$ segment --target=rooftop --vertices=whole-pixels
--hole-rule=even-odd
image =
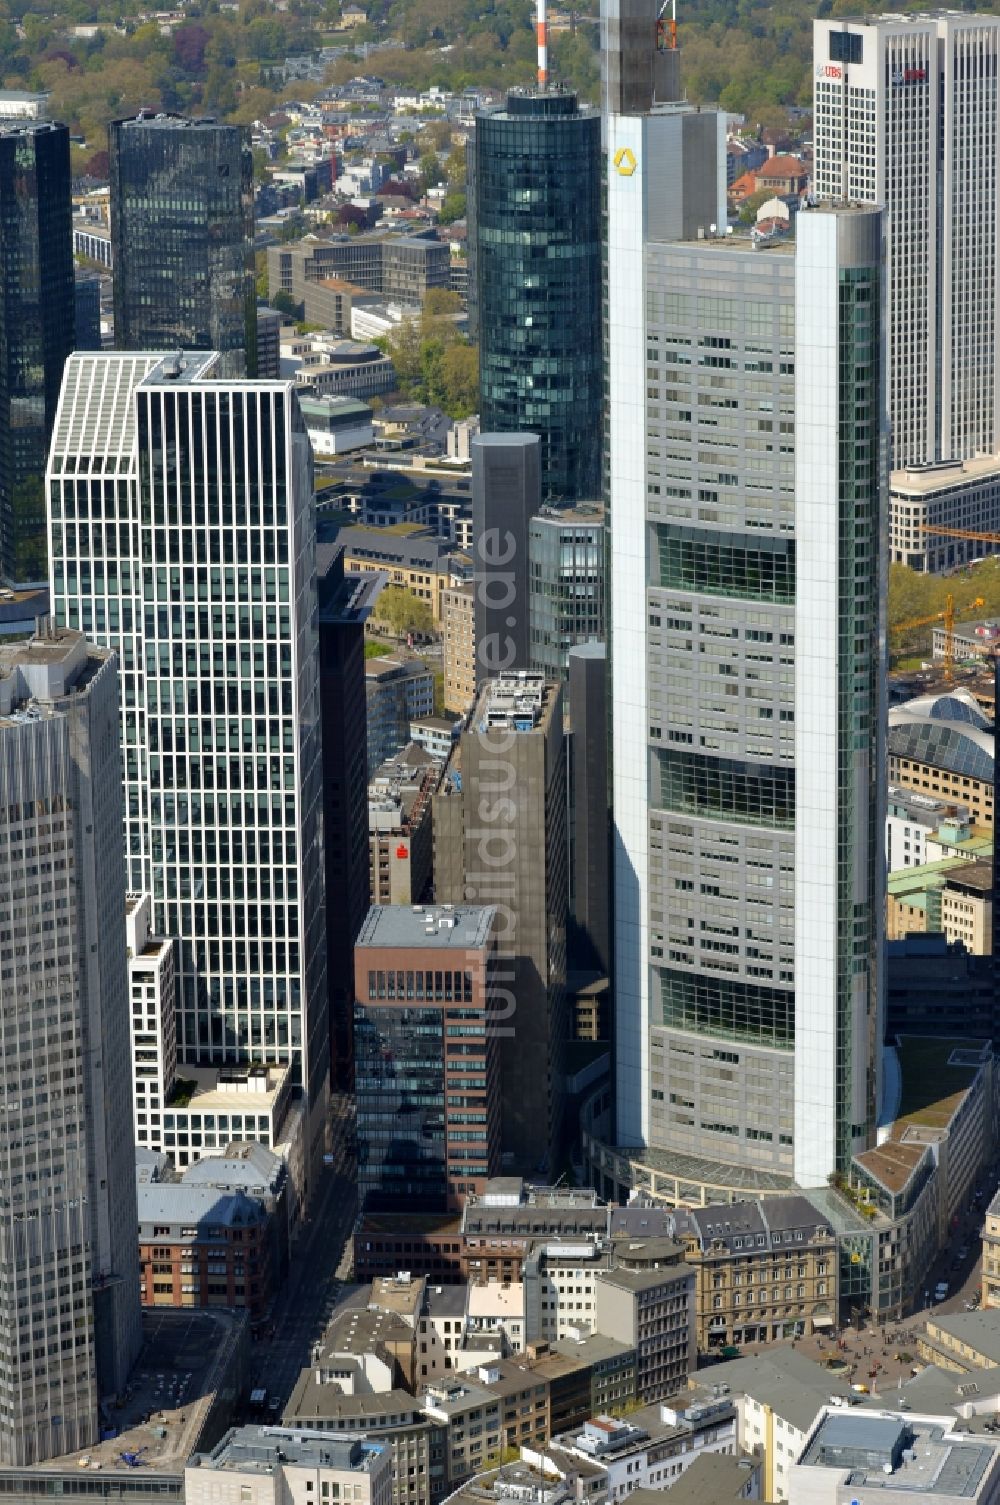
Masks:
[[[138,1216],[140,1240],[150,1236],[144,1225],[179,1225],[201,1227],[210,1236],[215,1228],[257,1226],[265,1220],[266,1212],[259,1202],[240,1189],[228,1191],[215,1186],[194,1185],[179,1181],[140,1181],[137,1186]]]
[[[599,1273],[598,1279],[606,1284],[637,1293],[643,1292],[694,1275],[693,1266],[678,1262],[650,1269],[628,1270],[619,1268]]]
[[[785,1345],[774,1352],[742,1357],[715,1365],[705,1377],[713,1387],[727,1385],[732,1396],[748,1395],[768,1406],[776,1417],[782,1418],[796,1430],[804,1433],[811,1427],[821,1409],[834,1396],[851,1404],[856,1399],[849,1383],[833,1374],[798,1350]]]
[[[734,1457],[719,1453],[703,1453],[672,1483],[667,1498],[659,1491],[642,1489],[632,1492],[629,1496],[630,1505],[671,1505],[723,1505],[727,1501],[747,1498],[744,1492],[755,1470],[760,1468],[760,1463],[751,1458],[740,1456]]]
[[[367,947],[464,951],[485,949],[489,942],[496,912],[495,906],[447,905],[390,906],[376,905],[370,908],[357,939],[356,949]]]
[[[207,1470],[270,1474],[278,1463],[369,1473],[387,1456],[387,1445],[355,1439],[346,1439],[336,1434],[265,1426],[245,1426],[231,1429],[210,1452],[196,1455],[197,1465]]]
[[[983,1309],[975,1312],[934,1313],[928,1318],[927,1327],[928,1337],[933,1341],[935,1334],[941,1332],[972,1350],[970,1357],[973,1362],[977,1356],[983,1361],[986,1368],[1000,1366],[1000,1310]]]
[[[984,1042],[968,1039],[937,1039],[907,1035],[898,1037],[896,1044],[902,1072],[902,1093],[895,1121],[927,1127],[942,1128],[947,1126],[982,1066],[984,1057]]]
[[[798,1466],[833,1469],[846,1474],[844,1481],[851,1491],[868,1490],[904,1491],[951,1500],[977,1498],[988,1471],[996,1466],[996,1444],[951,1433],[952,1417],[935,1418],[839,1411],[825,1414],[809,1441]]]

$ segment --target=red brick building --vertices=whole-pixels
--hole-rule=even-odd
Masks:
[[[191,1185],[180,1182],[151,1182],[138,1185],[141,1300],[144,1306],[213,1307],[248,1310],[253,1321],[266,1315],[273,1292],[271,1217],[261,1202],[241,1191],[226,1192],[212,1186]]]

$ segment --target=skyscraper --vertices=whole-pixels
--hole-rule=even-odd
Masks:
[[[98,1396],[120,1391],[141,1344],[121,821],[117,678],[114,659],[73,632],[46,629],[39,638],[0,649],[0,1099],[5,1107],[0,1162],[0,1461],[31,1464],[95,1442],[99,1436]]]
[[[562,88],[546,86],[530,90],[512,89],[502,110],[477,115],[471,185],[477,286],[476,299],[480,353],[480,414],[482,431],[538,433],[542,440],[541,474],[543,500],[574,500],[601,495],[602,375],[601,310],[600,123],[598,114]]]
[[[329,1063],[323,910],[319,669],[311,451],[292,384],[214,380],[215,355],[77,354],[68,362],[49,462],[51,592],[58,622],[79,627],[120,654],[123,682],[121,739],[125,764],[125,825],[131,889],[152,894],[152,932],[178,939],[178,1061],[218,1065],[245,1062],[292,1065],[315,1112],[310,1145],[317,1147]]]
[[[870,1140],[874,1126],[881,998],[881,867],[882,737],[879,711],[884,567],[880,513],[888,451],[882,379],[884,317],[882,220],[879,210],[820,206],[799,215],[796,246],[714,236],[689,199],[726,182],[711,141],[716,122],[704,114],[687,139],[684,111],[678,108],[608,116],[610,392],[617,1142],[652,1149],[687,1188],[819,1185]]]
[[[529,521],[541,506],[541,476],[542,446],[538,435],[523,433],[480,433],[471,440],[473,549],[475,562],[474,625],[477,683],[508,669],[525,669],[530,664]]]
[[[1000,395],[996,375],[1000,358],[997,251],[999,203],[995,166],[998,147],[997,74],[1000,57],[1000,17],[954,12],[934,15],[886,16],[871,20],[818,20],[814,22],[815,192],[819,197],[885,206],[889,241],[888,319],[890,348],[887,377],[894,469],[993,454],[1000,450]]]
[[[498,985],[495,1030],[500,1043],[503,1151],[523,1173],[554,1170],[563,1148],[564,1055],[568,1026],[565,986],[568,878],[566,785],[561,686],[547,683],[542,676],[522,671],[488,680],[447,767],[442,789],[433,799],[435,898],[456,905],[469,902],[497,905]]]
[[[116,348],[125,351],[197,350],[219,352],[218,376],[229,378],[255,376],[257,368],[255,270],[253,248],[253,169],[247,131],[209,119],[194,119],[148,112],[110,123],[110,210],[114,269],[114,316]]]
[[[32,121],[4,124],[0,132],[0,262],[4,270],[0,295],[0,576],[11,582],[36,583],[46,579],[45,460],[65,361],[74,346],[76,312],[72,244],[72,212],[68,128],[61,124]]]

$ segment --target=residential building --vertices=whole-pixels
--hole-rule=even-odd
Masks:
[[[993,455],[1000,449],[996,371],[1000,345],[996,284],[997,188],[991,171],[998,144],[991,80],[1000,50],[1000,19],[944,11],[936,14],[814,21],[814,142],[813,191],[818,198],[885,206],[888,243],[887,324],[889,345],[886,383],[895,470]]]
[[[335,544],[319,543],[315,554],[319,608],[319,665],[322,730],[323,807],[328,1002],[332,1082],[344,1092],[352,1086],[353,990],[353,944],[367,910],[369,896],[366,878],[368,863],[367,785],[368,774],[367,711],[364,647],[365,624],[379,586],[379,576],[345,571],[343,551]]]
[[[368,787],[369,871],[370,903],[377,905],[410,905],[422,902],[428,895],[432,877],[432,796],[440,781],[443,763],[410,742],[403,751],[387,760],[375,773]]]
[[[449,1484],[455,1486],[499,1457],[501,1450],[501,1405],[499,1397],[484,1384],[467,1375],[428,1387],[423,1396],[422,1409],[429,1419],[447,1429],[446,1467]],[[486,1379],[491,1371],[481,1370],[480,1374]]]
[[[899,1414],[886,1409],[858,1414],[825,1407],[809,1434],[803,1451],[788,1471],[789,1505],[846,1505],[851,1496],[883,1492],[890,1475],[892,1499],[900,1505],[944,1505],[959,1497],[976,1505],[986,1505],[1000,1492],[1000,1447],[995,1438],[969,1432],[948,1415]]]
[[[441,789],[433,802],[435,895],[440,901],[458,903],[469,898],[497,903],[502,921],[497,939],[503,986],[496,1023],[501,1055],[503,1149],[513,1168],[528,1172],[558,1165],[563,1145],[564,1046],[569,1034],[565,989],[565,959],[568,890],[565,765],[560,688],[533,674],[519,673],[488,680],[449,763]],[[484,809],[491,823],[484,830]]]
[[[541,495],[547,500],[573,501],[601,495],[602,375],[601,321],[600,117],[562,86],[511,89],[501,110],[477,113],[474,138],[469,148],[469,240],[476,245],[470,268],[471,312],[480,348],[480,420],[484,433],[534,433],[541,437]],[[509,667],[527,667],[526,659]]]
[[[111,244],[114,269],[114,322],[116,347],[123,351],[218,351],[217,375],[228,380],[257,375],[255,270],[253,248],[253,170],[248,130],[209,118],[188,119],[179,115],[141,111],[136,117],[112,121],[109,127]],[[184,183],[184,195],[177,195],[178,181]]]
[[[64,362],[74,347],[76,312],[73,260],[69,133],[67,126],[44,120],[0,124],[0,243],[5,271],[0,309],[4,339],[0,348],[0,578],[9,583],[39,583],[46,579],[46,510],[44,481],[46,454],[55,417]]]
[[[409,727],[413,721],[432,713],[434,705],[434,675],[422,659],[384,656],[365,660],[364,668],[368,776],[370,780],[381,765],[404,749],[410,741]]]
[[[675,1258],[659,1266],[632,1270],[620,1268],[600,1273],[595,1284],[595,1325],[597,1333],[613,1338],[637,1350],[636,1391],[644,1402],[661,1399],[681,1389],[696,1366],[695,1271]]]
[[[140,1283],[143,1305],[150,1307],[218,1307],[247,1310],[255,1322],[265,1315],[273,1295],[272,1238],[269,1215],[262,1204],[242,1191],[224,1192],[214,1186],[197,1186],[185,1182],[155,1181],[138,1185]]]
[[[672,1233],[684,1246],[684,1259],[695,1269],[697,1307],[696,1336],[698,1351],[704,1352],[761,1341],[768,1342],[830,1329],[837,1325],[838,1250],[835,1229],[804,1196],[789,1196],[680,1210],[669,1220]],[[641,1241],[634,1257],[619,1245],[619,1259],[633,1265],[644,1256]]]
[[[388,576],[388,583],[408,589],[429,607],[435,627],[441,622],[443,593],[452,582],[452,557],[454,550],[447,540],[433,535],[428,527],[412,527],[398,531],[379,526],[370,527],[352,526],[339,530],[338,541],[343,546],[346,568],[355,571],[382,571]]]
[[[497,911],[493,906],[445,905],[424,907],[376,906],[370,910],[355,946],[355,1072],[359,1201],[375,1210],[411,1206],[430,1210],[459,1209],[468,1195],[481,1191],[500,1165],[500,1064],[498,1043],[491,1025],[497,1010]]]
[[[509,1352],[520,1353],[525,1347],[526,1327],[525,1304],[525,1287],[521,1283],[491,1281],[487,1283],[474,1283],[468,1287],[467,1314],[467,1330],[470,1335],[489,1333],[502,1333],[505,1339],[505,1346]]]
[[[524,1294],[526,1340],[530,1343],[553,1342],[593,1332],[595,1323],[595,1286],[598,1273],[609,1266],[608,1247],[605,1240],[576,1241],[555,1239],[535,1242],[525,1255],[521,1272]]]
[[[497,433],[486,431],[472,437],[472,514],[475,561],[474,633],[477,685],[498,672],[530,668],[530,606],[529,523],[541,506],[542,446],[538,435],[527,433]]]
[[[594,641],[603,642],[606,634],[605,539],[604,507],[599,504],[579,502],[575,506],[559,509],[545,507],[529,521],[529,666],[552,680],[560,680],[568,686],[570,649],[576,645]],[[567,688],[566,714],[571,713],[571,697]]]
[[[299,1431],[293,1428],[243,1426],[229,1430],[209,1452],[197,1453],[185,1464],[184,1499],[191,1505],[242,1505],[250,1499],[256,1505],[303,1505],[307,1499],[317,1502],[352,1499],[363,1505],[393,1505],[392,1454],[387,1443],[345,1439],[332,1434]]]
[[[797,215],[795,240],[767,244],[711,233],[723,220],[722,118],[675,103],[676,92],[608,117],[610,515],[617,1120],[609,1142],[630,1150],[632,1164],[672,1178],[683,1202],[820,1185],[874,1137],[883,990],[881,865],[884,834],[879,611],[884,573],[878,532],[885,487],[886,429],[882,381],[884,229],[876,210],[819,205]],[[612,80],[655,72],[655,10],[618,16],[617,0],[605,0],[624,40],[608,62]],[[727,446],[701,420],[720,401]],[[851,465],[838,459],[849,415]],[[850,657],[828,657],[836,644],[850,641]]]
[[[121,723],[126,854],[130,889],[153,894],[151,931],[178,940],[177,1061],[186,1066],[287,1068],[308,1109],[304,1136],[310,1165],[317,1163],[325,1137],[329,1067],[322,857],[322,779],[312,466],[309,445],[291,384],[217,379],[214,354],[118,354],[73,355],[67,362],[48,467],[52,607],[57,623],[80,628],[119,654],[122,670]],[[87,518],[104,517],[105,527],[89,527]]]
[[[964,805],[975,824],[993,829],[994,733],[979,707],[970,706],[967,699],[950,691],[943,694],[920,697],[888,709],[888,777],[892,784]]]
[[[147,894],[129,896],[126,905],[133,1089],[134,1135],[137,1148],[159,1148],[163,1141],[163,1113],[174,1088],[177,1071],[176,1014],[176,941],[167,937],[152,937],[149,932],[151,897]]]
[[[474,702],[476,689],[475,587],[468,583],[447,588],[442,594],[442,615],[441,626],[443,642],[444,706],[447,711],[464,714]]]
[[[94,1443],[100,1436],[99,1400],[121,1393],[141,1345],[137,1255],[134,1147],[130,1103],[129,1011],[121,825],[117,670],[113,655],[48,622],[32,640],[0,648],[0,1011],[4,1043],[0,1059],[0,1098],[6,1107],[0,1166],[4,1194],[0,1215],[0,1380],[6,1400],[0,1412],[0,1460],[9,1465],[31,1465]]]

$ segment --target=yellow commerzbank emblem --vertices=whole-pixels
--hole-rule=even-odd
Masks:
[[[618,173],[623,176],[630,176],[635,172],[637,163],[631,148],[623,147],[616,151],[613,159],[614,165]]]

